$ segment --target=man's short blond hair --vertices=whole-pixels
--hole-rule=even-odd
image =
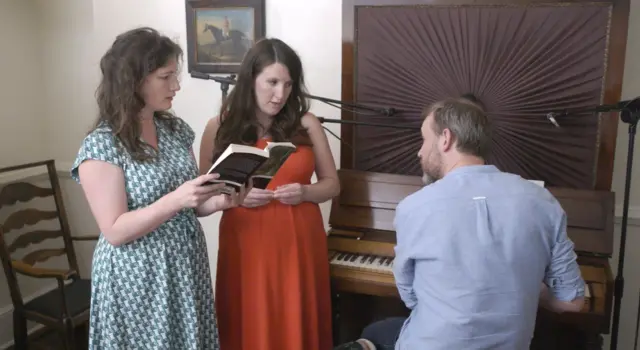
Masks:
[[[438,101],[427,107],[423,112],[423,119],[433,114],[433,131],[440,136],[445,129],[449,129],[455,140],[458,151],[485,159],[488,157],[491,143],[491,124],[489,118],[481,107],[477,104],[464,98],[456,98]]]

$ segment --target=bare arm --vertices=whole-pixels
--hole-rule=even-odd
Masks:
[[[206,125],[201,139],[199,155],[199,170],[201,175],[205,174],[213,164],[212,159],[213,154],[215,137],[220,124],[219,119],[215,117],[209,120]],[[213,197],[198,208],[197,213],[198,217],[205,217],[219,211],[219,201],[214,197]]]
[[[141,237],[154,230],[177,213],[180,209],[176,201],[167,196],[146,207],[133,211],[128,210],[123,170],[117,166],[106,162],[94,160],[86,160],[79,167],[79,175],[82,187],[92,212],[102,233],[107,241],[116,247]]]
[[[579,312],[584,306],[584,297],[579,297],[570,301],[563,301],[559,300],[553,296],[549,290],[549,287],[543,282],[541,286],[540,299],[540,306],[551,311],[559,313],[568,312]]]
[[[336,196],[340,193],[340,184],[337,173],[335,162],[329,146],[328,140],[320,122],[315,115],[309,113],[302,117],[301,123],[308,133],[313,144],[313,151],[315,156],[317,183],[304,186],[303,196],[302,200],[311,202],[320,203],[324,202]]]
[[[215,139],[218,129],[220,125],[220,121],[219,117],[214,117],[209,120],[206,125],[203,133],[200,145],[199,158],[199,164],[200,174],[205,174],[210,168],[213,164],[213,154],[215,150]]]

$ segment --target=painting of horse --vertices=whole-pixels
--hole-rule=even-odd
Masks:
[[[238,73],[241,62],[246,53],[256,41],[264,38],[266,29],[265,22],[265,0],[185,0],[186,12],[187,45],[189,72],[195,71],[203,73],[215,74],[220,73]]]
[[[205,63],[228,64],[239,63],[254,42],[254,16],[252,8],[224,8],[220,9],[204,9],[196,12],[197,34],[197,58],[198,63]]]

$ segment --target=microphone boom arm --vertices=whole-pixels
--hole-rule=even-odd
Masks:
[[[351,108],[365,110],[376,113],[381,115],[390,116],[394,115],[397,111],[393,108],[380,108],[359,104],[340,101],[308,94],[304,94],[305,97],[329,104],[338,104],[342,106],[346,106]],[[226,98],[229,85],[236,85],[235,75],[231,75],[227,77],[217,77],[207,73],[193,71],[190,72],[190,76],[197,79],[212,80],[221,84],[222,96],[223,100]]]
[[[316,96],[308,94],[305,94],[305,97],[329,104],[338,104],[356,109],[360,109],[369,111],[377,113],[382,115],[389,116],[393,115],[396,111],[392,108],[377,108],[365,105],[345,102],[343,101],[331,99],[323,97]]]
[[[328,123],[347,124],[364,126],[379,127],[390,128],[403,129],[420,130],[420,127],[415,126],[403,125],[394,125],[378,123],[365,122],[348,120],[338,119],[330,119],[323,117],[317,117],[321,123]]]

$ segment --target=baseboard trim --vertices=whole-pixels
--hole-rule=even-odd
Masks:
[[[628,217],[631,218],[636,219],[640,219],[640,206],[630,206],[629,208]],[[621,218],[622,218],[623,210],[623,205],[621,204],[617,204],[615,210],[615,216]]]
[[[27,330],[27,335],[28,337],[33,335],[33,334],[42,330],[45,328],[44,325],[40,324],[36,324],[36,325],[32,327]],[[2,345],[0,345],[0,350],[4,350],[11,349],[14,345],[14,340],[11,340]]]

